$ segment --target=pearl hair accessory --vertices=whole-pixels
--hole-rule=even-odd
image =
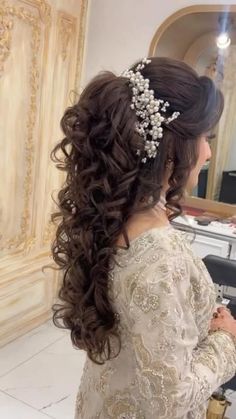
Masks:
[[[156,156],[160,141],[163,136],[163,129],[162,124],[164,123],[167,125],[174,120],[180,115],[180,112],[174,112],[171,116],[167,118],[163,116],[170,104],[160,99],[156,99],[154,96],[154,91],[149,89],[149,79],[143,77],[140,71],[148,64],[152,61],[150,59],[144,58],[136,67],[134,70],[126,70],[121,76],[128,78],[132,87],[132,91],[133,95],[132,99],[131,108],[134,109],[138,119],[135,129],[144,139],[145,145],[144,149],[147,155],[141,159],[142,162],[146,164],[147,158],[155,158]],[[137,155],[141,155],[141,150],[137,150]],[[147,140],[149,135],[152,140]]]
[[[77,209],[76,208],[75,203],[70,199],[69,198],[66,202],[70,208],[72,214],[76,214]]]

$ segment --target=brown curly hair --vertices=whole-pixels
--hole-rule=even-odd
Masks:
[[[128,248],[129,242],[125,226],[130,217],[140,210],[140,204],[147,198],[152,197],[152,204],[148,204],[146,208],[154,206],[159,200],[167,163],[171,157],[173,168],[166,197],[171,219],[181,212],[180,202],[191,170],[196,164],[198,156],[198,137],[214,128],[220,117],[223,109],[223,96],[208,77],[200,77],[187,64],[167,58],[152,57],[150,62],[142,71],[143,77],[150,79],[150,88],[154,90],[155,97],[170,102],[169,112],[180,111],[180,117],[164,128],[164,133],[156,159],[149,159],[145,165],[141,161],[143,155],[137,156],[137,149],[143,149],[143,140],[135,130],[136,114],[130,107],[132,94],[128,79],[109,72],[104,72],[93,79],[84,90],[78,102],[66,110],[61,122],[64,137],[52,152],[53,160],[57,162],[57,167],[66,172],[66,181],[58,196],[59,211],[53,215],[54,220],[59,221],[52,250],[54,260],[63,273],[63,280],[59,293],[60,302],[54,306],[54,321],[57,326],[70,329],[73,346],[86,350],[90,359],[97,363],[102,363],[114,356],[111,351],[111,342],[114,337],[117,341],[116,357],[120,349],[119,325],[109,295],[110,274],[115,263],[116,243],[119,236],[123,234]]]

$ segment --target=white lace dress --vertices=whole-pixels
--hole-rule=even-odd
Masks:
[[[75,419],[202,419],[206,417],[207,399],[223,383],[229,380],[236,373],[236,350],[234,341],[229,334],[220,331],[208,335],[209,326],[215,305],[215,293],[213,284],[201,260],[194,255],[184,234],[171,227],[151,229],[132,241],[129,250],[120,250],[117,257],[120,266],[116,266],[113,272],[112,290],[115,311],[120,315],[120,329],[122,346],[119,356],[101,366],[93,363],[87,359],[77,399]]]

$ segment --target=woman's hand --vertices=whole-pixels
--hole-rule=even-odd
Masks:
[[[231,334],[236,338],[236,321],[229,310],[227,308],[223,307],[219,307],[215,313],[213,315],[213,319],[211,320],[210,331],[224,330],[225,331]]]

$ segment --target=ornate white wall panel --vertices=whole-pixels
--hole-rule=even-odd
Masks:
[[[87,0],[0,0],[0,174],[0,333],[0,345],[5,343],[40,323],[48,317],[56,289],[57,280],[55,271],[47,271],[46,277],[42,271],[42,267],[50,262],[49,256],[53,230],[50,221],[50,215],[53,210],[51,193],[57,189],[63,180],[51,163],[49,157],[52,147],[61,137],[59,122],[66,106],[73,102],[75,96],[70,93],[80,81],[83,52],[84,34],[87,6]]]

